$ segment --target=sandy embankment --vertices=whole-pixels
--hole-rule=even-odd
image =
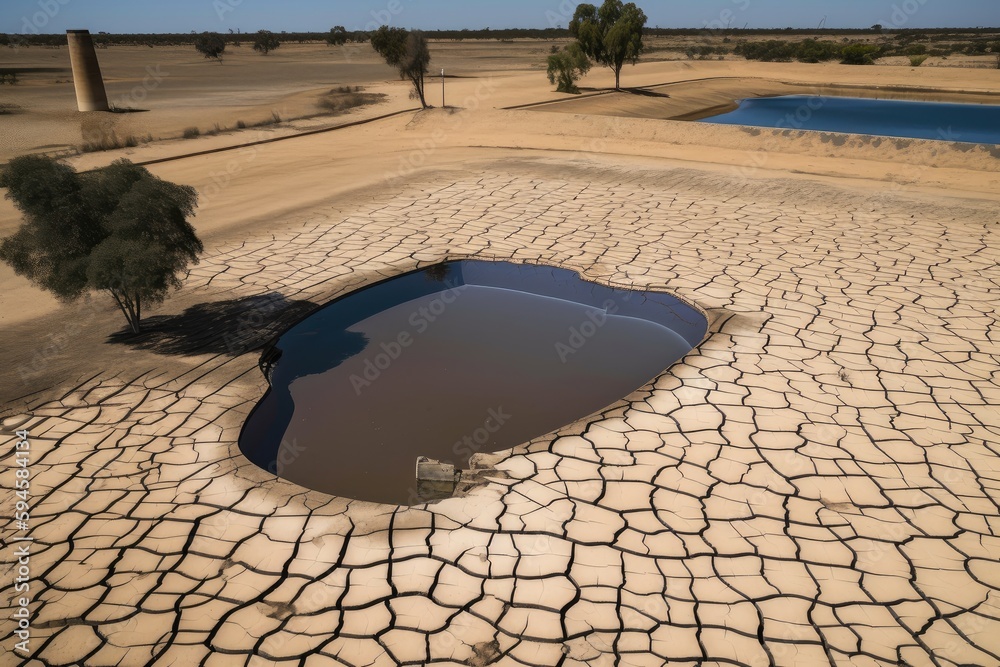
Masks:
[[[867,85],[853,84],[828,85],[747,77],[718,77],[671,83],[620,92],[604,92],[529,107],[535,110],[561,113],[669,120],[696,120],[736,109],[739,99],[784,95],[817,96],[843,96],[884,99],[916,100],[987,104],[1000,104],[1000,93],[966,92],[908,86],[871,87]]]
[[[347,206],[352,192],[362,199],[372,189],[396,188],[421,170],[438,169],[460,173],[472,161],[504,158],[527,150],[561,159],[591,160],[601,155],[620,165],[655,160],[661,165],[691,166],[745,178],[834,179],[848,187],[917,193],[938,201],[947,197],[997,198],[1000,191],[1000,148],[911,140],[890,140],[860,136],[700,125],[695,123],[599,115],[601,105],[616,104],[611,94],[583,99],[553,93],[541,71],[498,69],[448,81],[449,104],[461,108],[399,117],[335,132],[161,163],[150,167],[158,176],[197,187],[203,198],[194,224],[209,246],[233,238],[245,238],[306,219],[315,208],[335,202]],[[632,86],[653,86],[702,78],[676,87],[670,98],[628,96],[638,104],[684,104],[694,108],[775,80],[797,85],[878,86],[884,89],[928,87],[960,93],[1000,94],[1000,70],[916,70],[909,68],[726,62],[660,62],[627,68],[625,82]],[[56,311],[59,303],[4,267],[0,267],[0,327],[30,321]],[[218,146],[218,137],[83,155],[73,162],[81,169],[97,167],[121,156],[140,161]],[[0,202],[0,236],[13,232],[21,218],[9,201]],[[403,82],[382,82],[397,102],[377,110],[387,111],[407,102]],[[599,87],[612,83],[609,70],[594,70],[583,83]],[[563,105],[504,111],[505,107],[558,99],[573,100]],[[260,138],[259,130],[227,135],[226,141]],[[572,109],[577,104],[591,113],[547,113],[543,111]]]

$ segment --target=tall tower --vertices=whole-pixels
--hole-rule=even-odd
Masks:
[[[109,111],[109,105],[100,67],[92,38],[88,30],[67,30],[68,45],[79,111]]]

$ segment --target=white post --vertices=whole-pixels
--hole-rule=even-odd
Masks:
[[[443,68],[441,69],[442,89],[442,108],[445,108],[445,69]]]

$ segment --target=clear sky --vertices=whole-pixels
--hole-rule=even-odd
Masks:
[[[439,29],[526,27],[565,27],[578,0],[104,0],[0,0],[0,33],[62,32],[74,28],[123,33],[135,32],[254,31],[264,28],[276,31],[325,31],[334,25],[343,25],[352,30],[370,30],[384,23],[408,28]],[[727,26],[766,28],[778,27],[815,28],[825,19],[826,27],[868,27],[876,23],[902,28],[1000,26],[1000,0],[640,0],[636,3],[648,14],[650,27],[723,28]]]

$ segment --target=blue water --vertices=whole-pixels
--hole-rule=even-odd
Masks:
[[[966,104],[818,96],[780,96],[776,97],[743,99],[739,103],[739,108],[731,112],[704,119],[700,122],[802,130],[812,130],[910,138],[931,139],[958,142],[1000,144],[1000,105]]]

